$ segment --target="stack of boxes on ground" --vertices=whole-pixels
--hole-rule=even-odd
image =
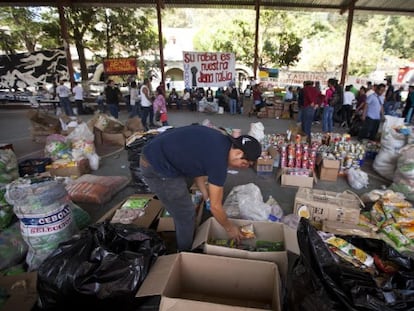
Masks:
[[[363,284],[375,293],[385,291],[394,293],[403,290],[411,290],[414,279],[409,273],[414,266],[409,264],[414,252],[414,207],[402,194],[389,190],[374,190],[360,197],[352,192],[338,193],[313,189],[314,171],[318,171],[321,178],[333,180],[353,168],[358,169],[367,157],[377,152],[377,145],[350,141],[348,136],[336,134],[326,135],[314,134],[310,145],[296,135],[275,134],[261,136],[264,151],[255,168],[258,174],[271,175],[276,167],[282,173],[282,185],[299,186],[292,207],[293,213],[285,216],[275,197],[264,202],[260,189],[255,184],[239,185],[230,192],[223,205],[226,213],[241,229],[246,238],[239,243],[229,239],[226,232],[212,216],[204,206],[198,188],[192,187],[193,202],[197,212],[193,249],[195,253],[165,254],[165,247],[160,237],[164,232],[175,232],[174,223],[154,194],[137,194],[126,198],[115,206],[96,223],[85,228],[76,215],[74,204],[68,199],[77,197],[65,189],[59,181],[52,178],[29,177],[16,180],[17,161],[10,158],[10,151],[5,151],[0,158],[9,163],[0,166],[6,197],[20,220],[21,236],[30,243],[5,268],[10,269],[23,258],[35,271],[38,266],[38,284],[40,307],[60,307],[66,304],[74,307],[113,306],[122,301],[125,306],[132,301],[143,304],[146,297],[156,295],[160,297],[158,310],[191,310],[197,308],[205,310],[282,310],[302,302],[301,295],[295,292],[310,278],[298,279],[299,274],[316,268],[318,261],[301,270],[309,255],[308,239],[321,239],[320,250],[313,255],[324,254],[318,260],[329,258],[330,268],[338,264],[338,271],[373,278]],[[26,299],[17,299],[6,277],[0,277],[0,285],[5,287],[15,310],[31,310],[22,301],[34,303],[33,276],[24,272],[17,280],[28,282],[29,289],[17,289],[17,295]],[[399,253],[403,261],[394,260],[392,265],[388,263],[393,252],[372,252],[359,245],[354,245],[343,236],[352,236],[384,242]],[[394,295],[392,302],[387,295],[375,295],[376,307],[401,303],[400,295]],[[317,231],[316,237],[305,237],[303,228],[309,222]],[[294,273],[288,273],[289,253],[298,255],[300,260],[293,264]],[[394,288],[393,276],[404,276],[404,288]],[[310,279],[313,284],[323,284],[321,274],[313,273]],[[412,159],[407,154],[404,159],[404,165]],[[328,297],[335,301],[337,290]],[[385,290],[380,279],[388,281]],[[147,136],[141,132],[134,140]],[[353,297],[352,293],[336,298]],[[412,153],[413,149],[408,145],[406,151]],[[59,291],[51,291],[58,286],[62,286]],[[41,262],[54,264],[51,268]],[[360,300],[348,304],[362,304]],[[88,193],[77,193],[80,198]],[[283,176],[297,178],[284,180]],[[402,179],[406,170],[400,172]],[[336,161],[334,166],[328,161]],[[336,285],[342,281],[335,279]]]

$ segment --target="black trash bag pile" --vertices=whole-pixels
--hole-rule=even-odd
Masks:
[[[136,139],[125,147],[128,153],[128,160],[130,163],[130,170],[133,181],[137,187],[137,193],[149,193],[151,192],[148,186],[142,178],[142,174],[139,163],[143,148],[144,148],[145,144],[152,140],[157,134],[146,134]]]
[[[371,310],[376,311],[407,310],[414,310],[414,263],[412,258],[402,255],[382,240],[364,238],[355,236],[340,236],[345,240],[372,256],[381,259],[382,267],[375,261],[376,269],[379,273],[375,274],[364,271],[344,261],[336,259],[315,229],[306,219],[302,217],[298,229],[298,238],[301,254],[292,269],[291,277],[288,284],[288,310],[315,310],[320,311],[331,310]],[[384,266],[392,267],[385,274]]]
[[[98,223],[90,226],[70,240],[60,244],[58,249],[51,254],[42,264],[39,269],[37,287],[39,295],[38,306],[40,310],[130,310],[134,308],[136,292],[146,277],[150,268],[158,256],[165,254],[166,247],[163,241],[154,231],[129,225],[104,223]]]

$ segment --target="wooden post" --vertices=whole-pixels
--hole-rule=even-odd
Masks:
[[[260,0],[256,0],[255,10],[256,10],[255,32],[255,36],[254,59],[254,63],[253,67],[254,73],[254,77],[255,81],[257,77],[258,61],[258,47],[259,29],[260,9]]]
[[[355,4],[356,0],[352,0],[348,9],[348,18],[347,25],[346,38],[343,56],[342,68],[341,75],[340,83],[343,87],[344,86],[346,77],[347,75],[349,48],[351,35],[352,27],[354,12]]]
[[[163,91],[165,95],[165,80],[164,63],[163,44],[162,19],[161,21],[161,9],[164,8],[164,4],[162,0],[158,0],[157,3],[157,16],[158,24],[159,42],[160,62],[161,80],[163,87]]]

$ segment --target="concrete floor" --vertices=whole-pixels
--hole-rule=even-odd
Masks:
[[[177,127],[197,123],[201,123],[207,119],[217,127],[221,126],[227,128],[239,128],[245,135],[249,131],[251,123],[260,122],[264,125],[265,134],[278,133],[284,133],[288,129],[297,125],[293,120],[261,119],[244,115],[214,114],[172,110],[169,114],[169,124]],[[19,160],[30,158],[42,157],[44,144],[33,142],[30,135],[30,122],[27,117],[28,108],[24,109],[0,109],[0,143],[11,143]],[[251,169],[237,171],[228,175],[225,187],[225,197],[234,186],[250,183],[256,184],[260,189],[265,202],[270,195],[279,202],[286,215],[292,212],[297,187],[282,187],[276,177],[276,169],[272,175],[261,176]],[[97,175],[120,176],[131,176],[126,150],[120,146],[101,145],[96,148],[101,157],[100,168],[92,173]],[[92,220],[96,221],[109,209],[130,195],[138,192],[132,183],[115,195],[111,201],[103,205],[96,206],[92,205],[80,205],[90,213]],[[384,185],[388,186],[389,182],[385,180],[374,172],[371,167],[371,163],[364,163],[363,169],[369,174],[369,187],[361,190],[352,190],[358,195]],[[319,189],[340,192],[351,189],[344,177],[339,177],[337,182],[319,181],[313,185],[315,189]],[[127,118],[127,111],[121,110],[119,119],[124,122]],[[321,125],[313,125],[312,132],[321,132]],[[92,116],[85,115],[81,118],[86,121]],[[343,128],[336,128],[336,132],[343,132]]]

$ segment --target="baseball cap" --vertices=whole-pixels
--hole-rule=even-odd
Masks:
[[[253,137],[249,135],[242,135],[236,138],[233,137],[229,135],[228,136],[236,148],[242,150],[244,153],[246,161],[247,160],[252,161],[256,161],[259,156],[260,156],[262,151],[261,144]]]

